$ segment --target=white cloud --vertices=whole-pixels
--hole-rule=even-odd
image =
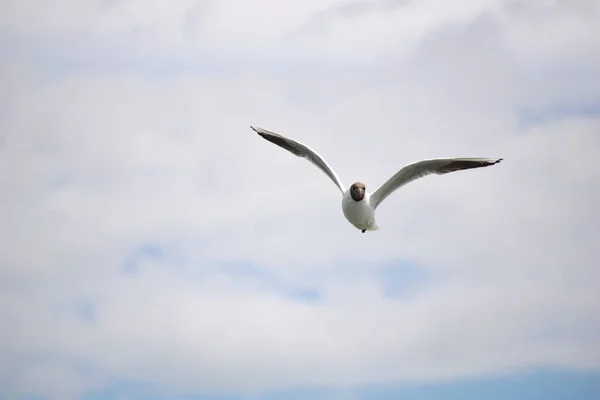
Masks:
[[[0,82],[5,90],[0,121],[5,143],[0,152],[0,350],[0,375],[21,392],[46,393],[61,399],[104,384],[111,378],[156,382],[166,389],[264,390],[302,384],[346,385],[391,380],[430,380],[541,366],[599,368],[597,280],[599,179],[595,166],[600,117],[575,114],[521,130],[518,111],[583,105],[593,109],[599,74],[586,66],[599,61],[587,51],[596,46],[595,25],[569,4],[554,3],[570,11],[562,13],[534,8],[506,8],[506,2],[466,2],[432,11],[435,2],[399,5],[391,11],[334,15],[316,39],[330,56],[310,59],[309,36],[293,51],[284,47],[291,31],[304,27],[317,12],[338,5],[313,2],[288,7],[256,2],[238,9],[224,2],[207,4],[206,24],[198,31],[235,56],[256,50],[266,70],[251,61],[216,69],[185,66],[186,60],[200,60],[209,53],[189,53],[197,44],[175,45],[185,26],[185,14],[198,4],[176,1],[168,11],[132,2],[84,3],[58,2],[50,19],[35,2],[3,3],[3,29],[33,47],[2,50],[10,56],[0,69]],[[496,167],[415,181],[387,199],[378,211],[380,232],[362,235],[343,219],[335,186],[317,169],[260,139],[248,128],[252,123],[305,141],[326,157],[347,184],[356,179],[376,187],[404,164],[422,158],[452,156],[500,156],[506,160]],[[150,55],[126,70],[82,63],[79,52],[58,51],[55,58],[33,57],[59,47],[62,39],[83,29],[94,45],[111,46],[116,36],[140,26],[154,26],[175,49]],[[386,299],[373,270],[400,260],[412,260],[433,280],[410,298]],[[253,264],[292,288],[318,288],[321,302],[296,301],[252,280],[227,276],[221,267],[228,262]],[[148,242],[168,249],[165,259],[143,260],[134,273],[123,274],[125,259]],[[376,56],[372,67],[342,66],[352,49],[342,39],[357,45],[357,54]],[[564,27],[562,40],[533,45],[559,19]],[[411,42],[393,57],[407,18],[414,22]],[[93,321],[80,318],[76,310],[80,302],[93,304]],[[159,63],[167,66],[173,54],[177,65],[161,75],[152,69]],[[101,56],[129,60],[139,56],[108,51]],[[82,364],[94,371],[92,378],[79,372]],[[56,373],[46,380],[44,371]]]

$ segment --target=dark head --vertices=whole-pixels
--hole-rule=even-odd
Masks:
[[[352,199],[358,202],[363,200],[365,196],[366,192],[366,190],[365,185],[359,182],[355,182],[357,183],[352,184],[350,188],[350,192]]]

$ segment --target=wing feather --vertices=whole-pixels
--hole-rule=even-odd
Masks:
[[[280,147],[299,157],[305,158],[320,169],[323,172],[333,181],[343,194],[345,192],[343,184],[338,176],[319,154],[307,146],[301,143],[278,134],[261,128],[250,126],[255,132],[268,141],[275,144]]]
[[[374,209],[386,198],[397,189],[415,180],[426,176],[432,174],[440,175],[463,170],[485,167],[497,164],[503,160],[502,158],[497,159],[481,158],[450,158],[446,159],[435,159],[419,161],[405,166],[370,195],[370,203]]]

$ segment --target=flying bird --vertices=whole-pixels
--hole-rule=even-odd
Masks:
[[[375,216],[375,211],[382,201],[397,189],[414,180],[432,174],[440,175],[457,171],[491,166],[500,162],[504,159],[476,158],[450,158],[422,160],[405,166],[373,192],[368,192],[365,185],[360,182],[354,182],[347,190],[335,172],[318,153],[302,143],[261,128],[250,126],[260,136],[299,157],[305,158],[312,163],[328,176],[336,185],[342,193],[342,210],[347,221],[364,233],[368,230],[374,231],[379,229]]]

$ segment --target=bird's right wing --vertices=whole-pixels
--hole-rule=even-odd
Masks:
[[[439,175],[462,170],[491,166],[502,161],[502,158],[498,159],[478,158],[450,158],[446,159],[436,159],[419,161],[408,165],[404,167],[370,195],[370,204],[375,209],[383,200],[397,189],[410,182],[417,179],[431,174],[435,174]]]
[[[305,158],[316,166],[328,176],[338,187],[343,195],[345,191],[343,184],[337,175],[329,165],[324,160],[320,155],[305,145],[294,140],[287,138],[275,133],[261,128],[249,126],[258,134],[265,139],[273,143],[299,157]]]

